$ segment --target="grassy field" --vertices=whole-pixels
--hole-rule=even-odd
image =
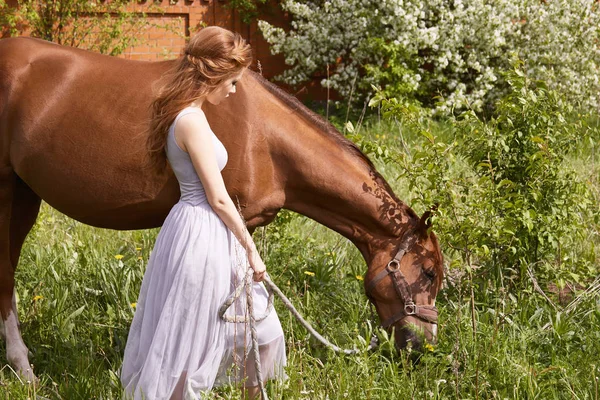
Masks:
[[[379,336],[381,346],[375,351],[354,356],[335,355],[311,338],[280,304],[275,303],[287,337],[289,381],[269,383],[268,390],[272,399],[599,399],[600,368],[600,301],[597,292],[584,292],[593,284],[590,280],[576,293],[560,297],[549,289],[550,282],[539,282],[546,298],[530,284],[513,291],[499,289],[476,295],[475,315],[471,310],[468,284],[455,273],[450,274],[438,299],[440,312],[439,343],[414,365],[408,362],[408,354],[396,354],[385,333],[378,328],[362,287],[365,264],[357,250],[346,239],[306,218],[284,212],[275,224],[254,233],[273,279],[319,331],[339,345],[364,347],[373,332]],[[96,229],[71,220],[44,204],[37,223],[25,244],[17,274],[18,301],[24,339],[32,353],[30,359],[40,380],[39,387],[25,386],[5,363],[4,344],[0,345],[0,399],[119,399],[121,391],[118,376],[127,335],[145,266],[158,230],[124,232]],[[584,147],[570,162],[596,193],[600,190],[600,163],[595,150]],[[400,148],[395,126],[374,122],[363,127],[362,133],[367,140],[394,148]],[[414,195],[398,175],[398,166],[377,161],[377,166],[401,198],[410,204]],[[599,248],[598,227],[590,222],[588,235],[595,253]],[[231,399],[240,397],[235,388],[225,388],[215,393],[214,398]],[[446,263],[452,262],[452,256],[447,254]],[[600,270],[597,257],[594,269]]]

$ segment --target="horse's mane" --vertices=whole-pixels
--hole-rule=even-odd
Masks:
[[[319,131],[324,133],[331,137],[346,150],[358,157],[369,166],[369,169],[376,170],[371,160],[359,149],[357,145],[342,135],[335,127],[335,126],[321,116],[311,110],[307,107],[295,97],[266,79],[258,73],[252,71],[254,76],[270,93],[275,95],[280,100],[295,112],[309,122],[315,125]]]

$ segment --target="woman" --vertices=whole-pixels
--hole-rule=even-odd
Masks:
[[[228,161],[226,149],[213,133],[201,108],[205,101],[217,105],[235,91],[235,87],[252,61],[251,50],[239,34],[217,27],[207,27],[191,38],[175,68],[166,77],[159,93],[153,103],[149,147],[152,162],[155,168],[165,169],[167,158],[179,182],[181,194],[180,201],[172,208],[159,233],[146,270],[126,346],[121,375],[126,397],[138,399],[198,399],[214,386],[230,382],[243,383],[247,397],[256,398],[258,391],[253,359],[249,353],[249,331],[242,325],[223,322],[217,314],[219,308],[243,277],[247,263],[254,269],[254,281],[259,282],[264,278],[265,266],[250,235],[227,192],[220,172]],[[286,360],[283,332],[277,314],[273,310],[268,317],[257,324],[263,379],[285,377],[283,370]],[[255,314],[263,314],[266,308],[267,294],[263,284],[254,283]],[[243,313],[243,304],[237,303],[235,309]]]

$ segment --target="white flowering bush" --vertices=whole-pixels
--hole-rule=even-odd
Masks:
[[[500,72],[510,67],[509,54],[514,53],[526,63],[530,77],[547,81],[550,87],[591,108],[598,108],[600,87],[599,76],[600,12],[596,0],[471,0],[464,3],[460,0],[284,0],[281,5],[292,17],[291,30],[287,32],[264,21],[259,21],[259,26],[274,54],[284,54],[286,63],[292,67],[276,78],[289,84],[298,85],[317,73],[324,75],[329,64],[329,79],[323,79],[322,84],[336,90],[346,98],[353,92],[355,101],[371,95],[371,84],[382,86],[387,95],[415,99],[443,114],[468,103],[472,109],[480,110],[498,98],[506,87]]]

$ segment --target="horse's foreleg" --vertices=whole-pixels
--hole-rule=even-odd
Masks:
[[[20,252],[24,239],[35,221],[39,208],[40,200],[14,173],[11,168],[1,168],[0,173],[0,315],[2,320],[6,345],[6,354],[8,362],[28,381],[32,382],[36,379],[28,358],[28,350],[22,339],[19,326],[14,287],[14,275]]]

